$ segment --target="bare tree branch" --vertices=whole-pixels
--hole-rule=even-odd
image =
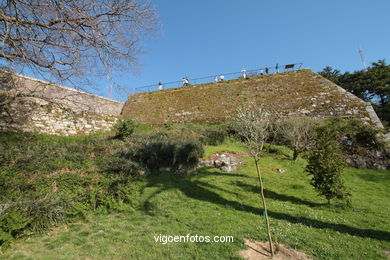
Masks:
[[[60,81],[87,75],[105,75],[107,68],[113,68],[132,69],[136,63],[137,56],[141,51],[139,44],[141,39],[155,31],[158,25],[156,12],[148,0],[27,0],[0,0],[0,59],[9,64],[13,69],[29,67],[32,71],[49,75],[54,79]]]

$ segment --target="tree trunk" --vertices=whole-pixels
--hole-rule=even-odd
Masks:
[[[297,150],[295,149],[294,148],[293,155],[293,160],[296,160],[299,154]]]
[[[270,249],[272,258],[274,256],[274,252],[270,230],[268,214],[265,200],[264,193],[263,183],[260,171],[258,161],[260,160],[256,157],[254,157],[255,161],[256,167],[257,172],[260,186],[260,193],[262,201],[265,214],[267,229],[268,236]]]

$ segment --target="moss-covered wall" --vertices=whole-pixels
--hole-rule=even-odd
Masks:
[[[335,117],[355,117],[379,126],[377,118],[372,113],[372,108],[370,104],[365,102],[326,79],[310,70],[301,70],[269,75],[259,76],[248,79],[240,79],[216,83],[212,83],[137,94],[130,96],[124,106],[122,112],[122,117],[133,119],[141,123],[158,124],[169,122],[217,123],[227,121],[229,116],[233,114],[241,104],[250,100],[254,100],[258,103],[263,104],[266,109],[278,112],[285,116],[292,115],[304,115],[316,118]]]

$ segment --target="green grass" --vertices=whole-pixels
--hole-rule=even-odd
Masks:
[[[228,138],[223,144],[216,146],[206,146],[205,149],[205,153],[204,158],[206,158],[210,157],[213,153],[223,151],[230,151],[245,154],[247,154],[247,150],[245,145],[240,143],[235,142],[233,139]]]
[[[128,212],[107,214],[93,214],[85,221],[58,226],[45,234],[31,236],[27,238],[18,240],[0,255],[0,259],[239,259],[238,251],[245,247],[242,242],[246,238],[261,241],[266,241],[266,232],[264,222],[259,216],[261,212],[257,177],[252,159],[248,156],[244,165],[237,172],[227,173],[208,167],[200,168],[186,178],[178,178],[168,173],[155,174],[146,178],[139,198],[141,207]],[[390,250],[390,189],[390,171],[361,170],[348,168],[343,174],[352,194],[352,207],[336,201],[330,206],[326,204],[326,200],[318,196],[309,184],[309,178],[304,171],[306,161],[300,158],[295,162],[288,156],[290,151],[284,147],[278,147],[272,154],[266,153],[261,160],[261,168],[263,172],[272,233],[275,241],[303,251],[317,259],[386,259],[385,251]],[[165,245],[155,242],[154,235],[228,235],[234,237],[234,243],[169,243]],[[247,149],[242,145],[230,140],[219,146],[207,146],[205,157],[217,151],[232,151],[245,153]],[[282,174],[273,172],[272,168],[281,168],[287,171]]]

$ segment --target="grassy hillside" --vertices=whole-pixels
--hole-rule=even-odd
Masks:
[[[354,117],[370,121],[366,108],[365,102],[341,89],[333,83],[310,70],[299,70],[277,74],[258,76],[245,79],[239,79],[215,83],[211,83],[137,94],[130,96],[123,108],[122,113],[123,118],[130,118],[142,123],[153,124],[162,124],[168,122],[214,123],[225,122],[228,116],[232,115],[238,107],[249,100],[255,100],[269,110],[278,112],[284,115],[296,114],[314,117]]]
[[[210,167],[201,167],[187,177],[178,178],[167,172],[151,175],[135,180],[133,206],[119,211],[89,213],[84,220],[76,220],[67,224],[59,224],[42,234],[19,239],[0,254],[0,259],[239,259],[237,252],[244,247],[243,242],[244,238],[266,241],[265,225],[259,215],[261,211],[256,173],[251,159],[247,158],[240,169],[231,173],[225,173]],[[323,198],[318,197],[309,184],[309,177],[304,172],[305,160],[300,158],[295,162],[291,160],[291,152],[284,147],[277,147],[270,153],[264,153],[261,164],[265,177],[266,194],[271,224],[271,230],[276,241],[301,250],[318,259],[386,259],[386,254],[390,249],[390,189],[390,171],[359,170],[347,168],[343,174],[352,194],[352,207],[337,202],[329,206]],[[70,144],[83,142],[94,151],[95,155],[86,158],[81,165],[71,164],[72,158],[65,158],[49,165],[53,167],[64,167],[65,161],[68,169],[81,173],[79,181],[96,171],[99,151],[89,137],[78,138],[74,137],[51,137],[50,145],[57,144],[64,149],[75,148]],[[234,236],[234,243],[156,243],[153,236],[164,235],[185,235]],[[26,149],[37,142],[41,137],[14,134],[1,137],[2,142],[14,147],[16,143],[24,142]],[[206,146],[206,157],[216,151],[232,151],[246,153],[245,146],[234,141],[228,141],[220,146]],[[102,139],[106,140],[101,155],[105,153],[110,154],[108,147],[118,147],[122,144],[108,139]],[[37,169],[44,166],[37,163],[28,171],[37,173]],[[71,176],[65,171],[56,171],[57,179],[62,175]],[[272,168],[280,168],[286,170],[283,174],[274,172]],[[49,137],[43,137],[47,143]]]

